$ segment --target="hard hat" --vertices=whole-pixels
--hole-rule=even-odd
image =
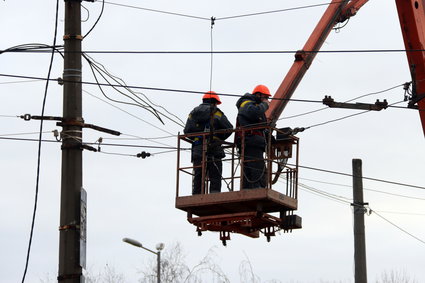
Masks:
[[[271,96],[269,89],[264,85],[257,85],[254,89],[252,93],[253,94],[259,93],[264,94],[268,96]]]
[[[208,91],[210,92],[205,93],[202,99],[214,99],[216,100],[218,105],[222,104],[221,103],[221,101],[218,95],[213,91]]]

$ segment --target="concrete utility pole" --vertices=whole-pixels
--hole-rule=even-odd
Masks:
[[[362,169],[362,159],[352,159],[353,175],[353,205],[352,203],[354,214],[354,250],[355,272],[355,283],[367,283],[366,253],[365,234],[364,215],[366,211],[364,207],[363,196]]]
[[[81,1],[77,0],[65,0],[65,27],[64,42],[65,52],[63,78],[64,83],[63,106],[63,120],[61,124],[63,128],[62,155],[61,194],[60,219],[60,231],[59,264],[58,282],[72,283],[83,282],[80,244],[81,240],[81,202],[82,180],[82,127],[83,123],[82,114],[82,95],[81,44],[82,40],[81,31]]]

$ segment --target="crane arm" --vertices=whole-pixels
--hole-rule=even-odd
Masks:
[[[412,96],[408,106],[415,108],[418,108],[424,134],[425,134],[425,50],[425,0],[396,0],[396,4],[403,36],[407,57],[412,79]]]
[[[316,26],[313,32],[302,49],[295,54],[295,60],[292,66],[274,95],[269,108],[266,114],[268,120],[273,127],[276,123],[291,97],[323,44],[331,31],[338,22],[344,21],[355,14],[368,0],[342,0],[332,0],[322,17]]]

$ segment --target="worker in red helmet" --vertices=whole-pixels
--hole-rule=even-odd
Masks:
[[[225,156],[221,143],[231,135],[231,131],[225,132],[215,132],[221,130],[232,129],[233,126],[221,110],[216,106],[222,104],[219,96],[213,91],[206,92],[202,99],[202,104],[194,108],[189,115],[184,130],[185,134],[201,132],[210,132],[212,135],[191,137],[192,141],[192,154],[191,158],[194,166],[194,173],[192,194],[200,194],[202,181],[202,162],[203,138],[207,138],[206,172],[210,182],[210,193],[217,193],[221,192],[222,160]]]
[[[251,93],[247,93],[240,98],[237,102],[236,105],[238,109],[237,122],[237,127],[246,128],[250,128],[257,127],[254,129],[245,131],[244,158],[244,165],[243,189],[266,188],[266,168],[264,160],[264,154],[266,146],[266,133],[264,129],[258,127],[265,126],[267,125],[267,120],[265,114],[266,111],[269,107],[269,99],[271,95],[269,89],[264,85],[257,85]],[[236,142],[241,150],[241,141],[240,134],[236,141]]]

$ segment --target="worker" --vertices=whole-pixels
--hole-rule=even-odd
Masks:
[[[266,168],[264,160],[264,154],[266,146],[266,141],[267,131],[263,128],[255,129],[245,131],[245,136],[244,151],[240,154],[244,154],[243,175],[243,189],[266,188]],[[267,124],[265,113],[269,107],[269,103],[268,99],[271,95],[269,89],[264,85],[257,85],[252,92],[252,94],[248,93],[244,95],[237,101],[236,105],[238,109],[237,122],[237,127],[245,128],[262,126],[266,126]],[[241,152],[241,134],[239,133],[236,138],[236,142]]]
[[[210,135],[197,136],[190,138],[193,140],[192,147],[192,153],[191,157],[194,168],[194,172],[192,194],[200,194],[202,181],[202,166],[203,138],[207,138],[206,165],[206,173],[205,177],[208,176],[210,183],[210,193],[217,193],[221,192],[222,160],[225,156],[222,146],[223,141],[227,139],[231,135],[231,131],[219,132],[222,130],[232,129],[233,126],[221,110],[216,106],[222,104],[219,96],[213,91],[206,92],[202,99],[202,103],[191,111],[187,120],[184,130],[185,134],[201,132],[210,132]]]

